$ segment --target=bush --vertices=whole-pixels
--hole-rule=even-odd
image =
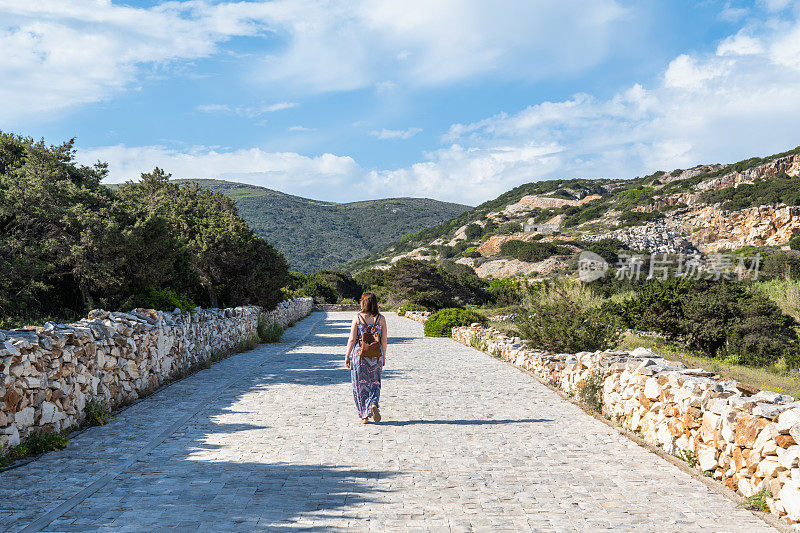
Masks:
[[[387,271],[385,280],[387,291],[399,301],[407,301],[433,310],[470,304],[477,304],[485,302],[484,283],[470,268],[447,261],[440,265],[427,261],[422,261],[405,258],[398,261]]]
[[[467,225],[465,229],[465,236],[468,241],[473,241],[480,238],[483,234],[483,229],[480,225],[475,223],[470,223],[472,224]]]
[[[500,248],[500,254],[504,256],[512,257],[525,262],[537,262],[542,261],[554,255],[564,255],[572,253],[571,249],[551,243],[537,242],[532,242],[517,240],[510,240],[502,244]]]
[[[790,279],[800,279],[800,251],[793,250],[786,252],[777,252],[765,254],[760,265],[759,276],[762,279],[775,279],[779,278]]]
[[[267,323],[265,319],[259,318],[258,331],[258,336],[262,344],[263,343],[270,343],[279,342],[283,334],[284,330],[277,322],[273,322]]]
[[[492,304],[501,307],[517,306],[523,303],[525,291],[524,287],[525,283],[524,281],[508,278],[488,279],[486,291]]]
[[[790,249],[795,250],[800,250],[800,232],[795,231],[791,236],[788,242]]]
[[[360,284],[354,278],[348,274],[343,272],[332,270],[321,270],[312,275],[322,282],[332,287],[336,292],[339,300],[349,298],[353,299],[360,298],[362,291]]]
[[[85,405],[84,410],[84,419],[83,424],[90,426],[101,426],[106,424],[109,420],[113,419],[109,411],[107,403],[102,399],[97,400],[88,400]]]
[[[335,289],[325,282],[313,276],[310,276],[298,291],[299,296],[311,297],[315,299],[321,298],[327,303],[336,303],[338,300],[338,295]]]
[[[759,366],[773,363],[784,356],[788,365],[795,365],[798,338],[794,319],[784,314],[777,304],[742,282],[670,279],[666,281],[651,280],[638,287],[632,296],[616,304],[609,304],[605,309],[619,316],[628,327],[660,333],[669,339],[678,341],[688,348],[743,364]]]
[[[424,324],[425,335],[431,337],[450,337],[452,333],[452,328],[458,326],[467,326],[473,323],[487,324],[486,318],[470,309],[446,308],[438,311],[429,317]]]
[[[423,306],[417,304],[413,302],[406,301],[401,304],[397,309],[397,313],[399,316],[403,316],[409,311],[427,311],[428,309]]]
[[[533,348],[559,353],[574,353],[582,351],[593,351],[605,349],[612,349],[618,345],[621,339],[621,334],[617,322],[602,310],[597,299],[579,285],[567,282],[545,283],[538,292],[532,292],[526,303],[526,312],[519,315],[516,322],[521,337],[527,340]]]
[[[42,432],[44,433],[31,434],[26,441],[26,446],[30,455],[37,455],[48,451],[64,449],[70,441],[62,435],[56,433]]]
[[[141,301],[137,302],[138,306],[163,311],[172,311],[177,308],[184,312],[192,310],[196,307],[195,303],[186,294],[180,294],[175,290],[171,288],[160,288],[149,286],[145,296],[141,297]]]

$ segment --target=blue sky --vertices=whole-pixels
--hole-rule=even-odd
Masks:
[[[689,2],[601,0],[330,2],[303,0],[267,2],[44,0],[33,3],[0,0],[0,102],[0,129],[56,143],[75,136],[81,162],[109,161],[111,182],[134,178],[158,164],[177,177],[210,177],[243,181],[317,199],[343,201],[392,196],[417,196],[477,204],[522,183],[546,178],[627,177],[708,162],[725,162],[786,150],[800,144],[800,14],[799,2],[783,0]]]

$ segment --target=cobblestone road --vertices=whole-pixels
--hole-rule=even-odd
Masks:
[[[287,330],[283,342],[235,356],[168,387],[119,414],[108,426],[91,429],[73,438],[68,448],[0,475],[0,530],[59,531],[175,531],[385,529],[453,531],[486,530],[594,531],[604,529],[647,531],[770,531],[763,522],[667,462],[641,448],[515,368],[448,339],[424,339],[421,324],[388,315],[391,338],[382,396],[383,424],[364,426],[358,423],[343,354],[351,313],[317,313]]]

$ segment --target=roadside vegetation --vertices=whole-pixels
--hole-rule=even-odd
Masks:
[[[170,175],[159,169],[143,174],[141,181],[113,188],[100,184],[107,174],[106,164],[98,163],[92,167],[76,164],[73,141],[55,146],[0,132],[0,272],[0,328],[51,320],[63,321],[82,316],[91,308],[124,309],[147,307],[165,310],[256,304],[271,309],[281,300],[287,269],[285,259],[270,244],[256,236],[237,212],[234,202],[226,196],[189,184],[179,185],[170,181]]]

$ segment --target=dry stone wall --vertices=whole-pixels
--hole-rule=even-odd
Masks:
[[[250,306],[224,309],[196,309],[192,312],[165,312],[148,309],[136,309],[128,313],[95,310],[79,322],[67,325],[47,323],[42,327],[0,331],[0,449],[18,444],[32,432],[61,430],[82,423],[87,400],[103,401],[112,409],[130,402],[153,391],[166,381],[207,360],[216,354],[230,353],[246,341],[257,335],[260,308]],[[261,315],[268,323],[275,322],[283,327],[308,315],[313,303],[309,297],[281,302],[274,310]]]
[[[735,380],[723,380],[703,369],[688,369],[681,363],[668,361],[643,347],[631,352],[610,351],[570,354],[547,354],[527,348],[516,338],[510,338],[497,330],[475,324],[469,327],[457,327],[452,330],[453,339],[464,344],[471,345],[532,372],[543,380],[569,394],[576,394],[589,383],[601,390],[603,413],[619,422],[622,426],[641,435],[644,440],[686,460],[705,473],[747,498],[765,489],[770,495],[767,499],[770,510],[794,524],[800,522],[800,404],[791,397],[768,391],[752,394]]]

